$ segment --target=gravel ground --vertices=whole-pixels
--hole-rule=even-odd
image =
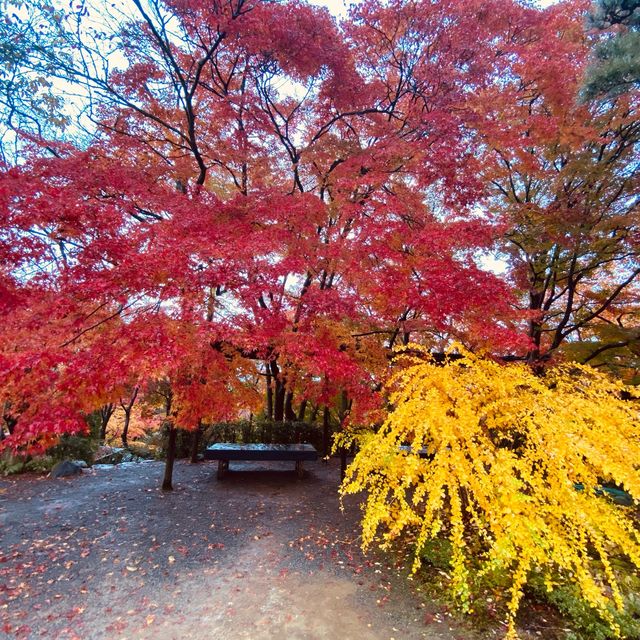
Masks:
[[[335,462],[308,464],[305,479],[297,480],[290,463],[232,463],[231,471],[222,483],[216,480],[215,463],[176,464],[173,493],[159,491],[163,463],[149,462],[88,470],[78,477],[55,480],[34,475],[0,480],[0,638],[121,639],[126,638],[252,640],[469,640],[469,632],[454,625],[447,614],[413,594],[403,566],[390,567],[382,557],[362,555],[359,549],[357,504],[350,499],[341,513],[337,494],[339,468]]]

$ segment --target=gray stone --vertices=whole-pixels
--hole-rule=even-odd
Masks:
[[[56,464],[52,469],[50,473],[50,477],[54,478],[58,478],[70,476],[77,475],[82,473],[82,468],[77,464],[69,460],[65,460]]]

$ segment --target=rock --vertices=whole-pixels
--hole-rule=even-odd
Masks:
[[[58,478],[70,476],[77,475],[82,473],[82,469],[79,465],[72,461],[68,460],[64,460],[56,464],[52,469],[50,473],[50,477],[54,478]]]

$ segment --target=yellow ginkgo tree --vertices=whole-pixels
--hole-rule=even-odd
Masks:
[[[348,470],[340,492],[344,495],[365,491],[362,526],[364,548],[378,540],[385,546],[403,534],[416,539],[414,570],[420,566],[420,553],[430,540],[446,537],[451,543],[452,590],[464,609],[469,610],[474,582],[478,576],[496,571],[509,577],[507,637],[516,638],[515,619],[525,586],[533,574],[544,579],[549,591],[563,582],[575,585],[584,600],[609,624],[615,636],[620,633],[614,612],[623,608],[623,600],[612,558],[622,555],[640,570],[640,534],[632,516],[640,498],[640,412],[631,390],[591,368],[570,363],[551,367],[540,377],[525,364],[505,364],[471,354],[457,344],[444,364],[435,362],[421,347],[412,344],[404,356],[406,363],[389,382],[390,412],[381,429],[352,436],[358,440],[359,451]],[[616,505],[602,485],[612,483],[626,490],[634,508]]]

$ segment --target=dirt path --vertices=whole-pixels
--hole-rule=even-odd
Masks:
[[[177,464],[174,493],[164,494],[158,489],[162,463],[146,463],[87,471],[80,477],[58,481],[34,476],[0,480],[0,638],[110,639],[121,638],[255,640],[460,640],[469,634],[451,626],[445,614],[429,608],[410,592],[401,567],[390,567],[372,557],[363,557],[358,548],[357,509],[352,501],[341,514],[337,498],[338,472],[336,465],[310,464],[306,479],[298,481],[286,465],[272,464],[266,472],[248,463],[237,463],[223,483],[216,480],[213,464]]]

